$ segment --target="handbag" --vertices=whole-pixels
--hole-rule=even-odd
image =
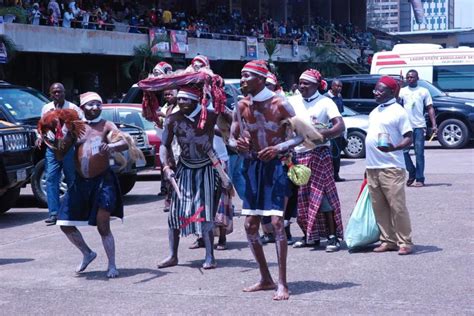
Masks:
[[[356,204],[347,224],[344,236],[345,241],[349,249],[352,249],[366,246],[376,242],[380,239],[380,231],[375,218],[368,186],[365,181],[364,181]]]

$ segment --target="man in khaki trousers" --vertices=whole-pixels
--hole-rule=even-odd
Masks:
[[[391,77],[384,76],[377,82],[374,92],[375,100],[379,105],[369,114],[369,126],[366,141],[366,160],[368,184],[376,220],[381,232],[380,239],[382,244],[373,250],[375,252],[398,251],[398,255],[407,255],[413,251],[413,244],[411,238],[411,226],[409,214],[406,206],[405,193],[405,180],[406,176],[403,149],[409,146],[412,142],[412,130],[407,113],[403,107],[395,101],[399,90],[399,84]]]

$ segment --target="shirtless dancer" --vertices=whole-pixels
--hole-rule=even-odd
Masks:
[[[243,201],[242,215],[247,215],[245,222],[245,227],[249,245],[259,266],[261,276],[261,280],[254,285],[243,289],[244,292],[250,292],[276,289],[273,300],[285,300],[289,298],[286,276],[287,241],[285,232],[283,215],[289,180],[287,176],[287,170],[278,158],[279,153],[285,153],[290,148],[301,142],[302,138],[296,138],[285,142],[286,134],[286,128],[281,122],[295,115],[293,109],[286,101],[264,86],[268,71],[265,61],[251,61],[244,66],[241,73],[241,87],[249,94],[240,101],[233,117],[231,142],[241,154],[245,155],[242,171],[246,186]],[[275,239],[279,270],[278,287],[274,282],[270,274],[258,233],[261,216],[271,216]]]
[[[158,269],[178,265],[178,255],[179,235],[186,236],[196,234],[203,237],[206,252],[206,256],[203,265],[203,269],[211,269],[217,267],[213,251],[213,226],[220,196],[220,181],[207,154],[213,147],[214,128],[216,124],[217,116],[215,112],[207,109],[207,118],[202,114],[204,110],[199,102],[202,91],[191,87],[183,87],[178,91],[177,100],[179,111],[171,114],[165,122],[162,141],[160,148],[160,158],[162,162],[164,175],[166,179],[176,178],[177,185],[182,196],[180,200],[175,191],[173,193],[168,222],[169,228],[169,239],[170,255],[158,265]],[[172,155],[170,155],[172,142],[175,135],[181,149],[181,153],[178,161],[176,175],[170,166],[174,164]]]
[[[129,145],[123,140],[111,143],[107,140],[108,136],[116,135],[120,132],[114,124],[101,118],[102,99],[97,93],[88,92],[80,95],[80,104],[87,121],[85,134],[75,144],[76,148],[75,157],[76,175],[74,184],[67,192],[59,211],[57,223],[68,238],[83,254],[83,260],[76,270],[77,273],[83,272],[91,262],[95,259],[97,254],[89,248],[76,226],[89,224],[97,227],[102,239],[103,245],[108,258],[107,278],[116,278],[119,274],[115,264],[115,249],[114,238],[110,229],[110,216],[123,217],[123,206],[118,181],[109,164],[110,154],[114,152],[119,152],[127,149]]]

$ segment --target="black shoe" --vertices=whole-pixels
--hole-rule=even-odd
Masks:
[[[338,176],[335,177],[335,182],[342,182],[346,181],[346,179],[342,178],[341,178]]]
[[[262,244],[273,243],[275,243],[275,239],[273,235],[274,234],[265,234],[260,237],[261,239]]]
[[[52,215],[47,219],[45,220],[45,224],[46,222],[47,226],[50,226],[55,225],[57,220],[57,216],[56,215]]]
[[[338,239],[338,238],[333,235],[331,235],[328,239],[326,247],[326,252],[334,252],[339,251],[340,247],[340,243]]]

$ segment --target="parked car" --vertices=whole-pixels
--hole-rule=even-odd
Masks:
[[[118,124],[126,124],[135,126],[144,130],[148,138],[150,145],[154,146],[155,152],[154,161],[147,161],[147,166],[151,166],[152,163],[156,167],[160,167],[159,150],[161,142],[161,136],[162,130],[158,128],[155,124],[145,119],[142,115],[142,108],[141,104],[111,103],[113,104],[103,104],[102,117]]]
[[[33,159],[34,151],[33,147],[35,138],[34,132],[24,127],[15,125],[11,123],[0,120],[0,214],[4,213],[14,206],[20,194],[21,187],[24,187],[29,180],[34,168]]]
[[[32,88],[14,85],[0,80],[0,120],[6,121],[18,125],[23,125],[31,130],[36,131],[37,124],[41,116],[41,111],[44,104],[50,102],[47,97],[40,92]],[[43,145],[41,149],[35,148],[33,157],[34,167],[33,173],[31,177],[31,183],[33,194],[41,206],[46,206],[46,179],[44,171],[45,165],[44,159],[45,149]],[[154,149],[148,142],[148,138],[143,130],[134,126],[122,124],[118,127],[123,131],[128,132],[137,142],[138,146],[150,162],[154,162],[154,158],[155,154]],[[136,174],[139,169],[146,167],[146,163],[142,166],[131,165],[126,168],[118,175],[123,194],[127,193],[132,189],[136,179]],[[62,182],[60,186],[61,195],[63,195],[67,189],[65,182]],[[116,168],[117,173],[119,168]]]
[[[462,148],[467,144],[469,140],[474,138],[474,104],[473,100],[449,96],[428,82],[423,80],[419,80],[418,84],[423,87],[427,88],[432,96],[438,128],[437,138],[443,148],[453,149]],[[345,75],[336,78],[343,82],[342,95],[344,100],[344,104],[356,111],[363,114],[369,114],[377,105],[374,99],[373,90],[376,83],[382,75]],[[426,113],[428,131],[427,136],[431,135],[430,131],[431,123]],[[396,80],[402,80],[401,76],[393,75]]]
[[[342,114],[343,120],[346,128],[345,137],[347,142],[347,146],[343,150],[346,157],[351,158],[365,158],[365,139],[367,134],[368,126],[368,115],[358,113],[347,106],[344,106],[344,110]]]

